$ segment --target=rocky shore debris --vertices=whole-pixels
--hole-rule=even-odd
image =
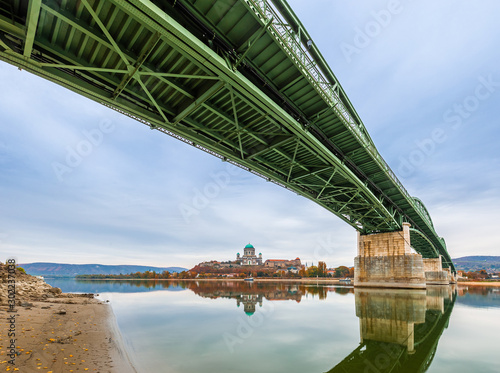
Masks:
[[[42,301],[48,298],[54,298],[63,293],[60,288],[53,287],[45,282],[44,280],[25,273],[23,269],[16,268],[15,275],[15,283],[16,305],[23,307],[33,307],[32,301]],[[8,266],[0,262],[0,305],[8,305]]]
[[[75,304],[70,298],[86,298],[93,299],[95,294],[72,294],[62,293],[61,289],[57,287],[53,287],[40,278],[27,274],[21,268],[16,268],[15,276],[16,302],[16,306],[25,307],[34,307],[32,302],[41,301],[54,301],[54,297],[60,299],[59,303]],[[8,266],[0,262],[0,306],[4,306],[8,304]],[[51,306],[44,306],[43,309],[49,308]]]

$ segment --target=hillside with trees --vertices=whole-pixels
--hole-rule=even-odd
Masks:
[[[489,273],[495,273],[500,272],[500,256],[467,256],[465,257],[457,258],[452,260],[457,270],[461,270],[467,272],[473,272],[477,271],[484,270]]]
[[[126,274],[136,272],[154,271],[159,272],[167,271],[170,272],[180,272],[186,270],[186,268],[178,267],[159,267],[136,265],[114,265],[92,264],[71,264],[61,263],[37,262],[35,263],[30,263],[20,264],[26,271],[28,273],[35,276],[39,275],[49,277],[74,277],[78,275],[90,274],[103,275],[111,275]]]

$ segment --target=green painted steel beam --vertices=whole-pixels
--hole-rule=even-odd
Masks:
[[[17,38],[21,39],[25,38],[26,33],[25,31],[26,27],[10,19],[7,19],[2,16],[0,16],[0,30],[5,32]]]
[[[102,68],[90,66],[73,65],[69,65],[53,63],[40,63],[39,66],[45,68],[49,68],[68,69],[76,71],[81,70],[81,71],[96,72],[103,72],[112,73],[127,74],[128,70],[119,69],[111,68]]]
[[[225,83],[221,81],[214,84],[193,101],[184,109],[172,120],[172,124],[175,126],[185,118],[193,111],[195,110],[211,97],[219,91],[223,87]]]
[[[0,17],[0,45],[4,50],[0,55],[1,59],[57,83],[209,153],[230,162],[316,202],[358,230],[365,232],[391,231],[400,229],[403,221],[407,221],[427,239],[418,239],[444,256],[443,262],[451,262],[444,242],[435,232],[429,213],[421,201],[410,196],[379,154],[340,86],[317,51],[305,59],[302,40],[307,34],[284,5],[285,18],[292,18],[292,27],[281,21],[274,7],[266,0],[227,0],[229,4],[249,11],[248,25],[239,25],[234,16],[231,35],[224,35],[213,23],[214,37],[221,37],[230,45],[232,36],[240,34],[236,53],[211,47],[180,24],[176,17],[180,17],[175,8],[168,14],[148,0],[82,0],[80,8],[70,1],[56,8],[53,3],[29,3],[30,13],[25,25],[11,23]],[[285,79],[276,90],[277,97],[269,95],[248,76],[247,66],[254,66],[267,86],[279,86],[259,68],[254,60],[260,53],[279,70],[275,79]],[[308,116],[303,113],[299,102],[289,101],[289,105],[299,111],[298,117],[284,105],[297,84],[305,90],[299,100],[320,106],[313,115]],[[346,152],[333,140],[328,126],[344,126],[346,130],[338,140],[340,144],[357,144],[357,149]],[[198,22],[206,22],[204,13],[198,13]],[[39,18],[38,26],[32,21]]]
[[[41,0],[31,0],[28,5],[28,13],[26,23],[26,35],[23,55],[28,59],[31,55],[32,50],[36,32],[38,25],[38,19],[40,14],[41,4]]]
[[[252,39],[248,41],[248,44],[242,55],[238,57],[237,61],[233,64],[233,69],[236,69],[245,58],[252,48],[256,43],[266,32],[274,19],[270,18],[265,23],[262,28],[258,31],[256,35],[252,36]]]
[[[111,44],[116,53],[118,53],[121,58],[126,65],[129,66],[129,61],[110,33],[107,28],[100,19],[98,15],[94,10],[87,0],[80,0],[85,7],[87,11],[91,14],[92,18],[97,24],[108,40]],[[102,6],[102,2],[98,4]]]
[[[93,32],[80,20],[73,18],[71,14],[68,14],[65,10],[61,9],[56,10],[50,7],[49,5],[42,3],[41,8],[48,13],[57,18],[60,19],[75,29],[87,35],[104,46],[109,49],[114,49],[112,44],[107,41],[104,35],[100,36]]]
[[[114,92],[113,95],[114,98],[118,97],[123,90],[126,86],[134,77],[140,69],[153,49],[157,44],[160,40],[160,34],[156,33],[151,36],[137,60],[133,65],[127,65],[129,72],[122,80],[119,85]],[[140,77],[135,79],[142,85],[143,84]],[[145,91],[149,94],[145,88]],[[157,105],[155,101],[155,106]]]
[[[431,240],[424,233],[419,230],[410,227],[410,233],[411,243],[413,247],[417,249],[418,252],[425,252],[430,254],[423,256],[429,258],[437,258],[440,251]]]

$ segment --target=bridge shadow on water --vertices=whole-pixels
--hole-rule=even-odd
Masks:
[[[456,298],[456,288],[449,286],[433,286],[423,290],[404,291],[400,290],[355,289],[356,315],[359,319],[360,331],[360,345],[344,359],[326,373],[364,372],[369,373],[406,372],[426,372],[432,362],[436,352],[439,340],[448,323]]]

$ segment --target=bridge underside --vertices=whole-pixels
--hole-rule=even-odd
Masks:
[[[247,0],[207,1],[182,0],[169,2],[130,0],[30,1],[12,0],[9,6],[0,5],[0,59],[54,82],[135,119],[150,127],[176,138],[312,200],[336,215],[359,231],[365,233],[399,231],[404,221],[411,223],[413,247],[425,257],[435,258],[442,254],[444,267],[454,268],[443,240],[436,233],[424,204],[409,195],[376,150],[365,128],[338,82],[309,37],[286,3]]]

